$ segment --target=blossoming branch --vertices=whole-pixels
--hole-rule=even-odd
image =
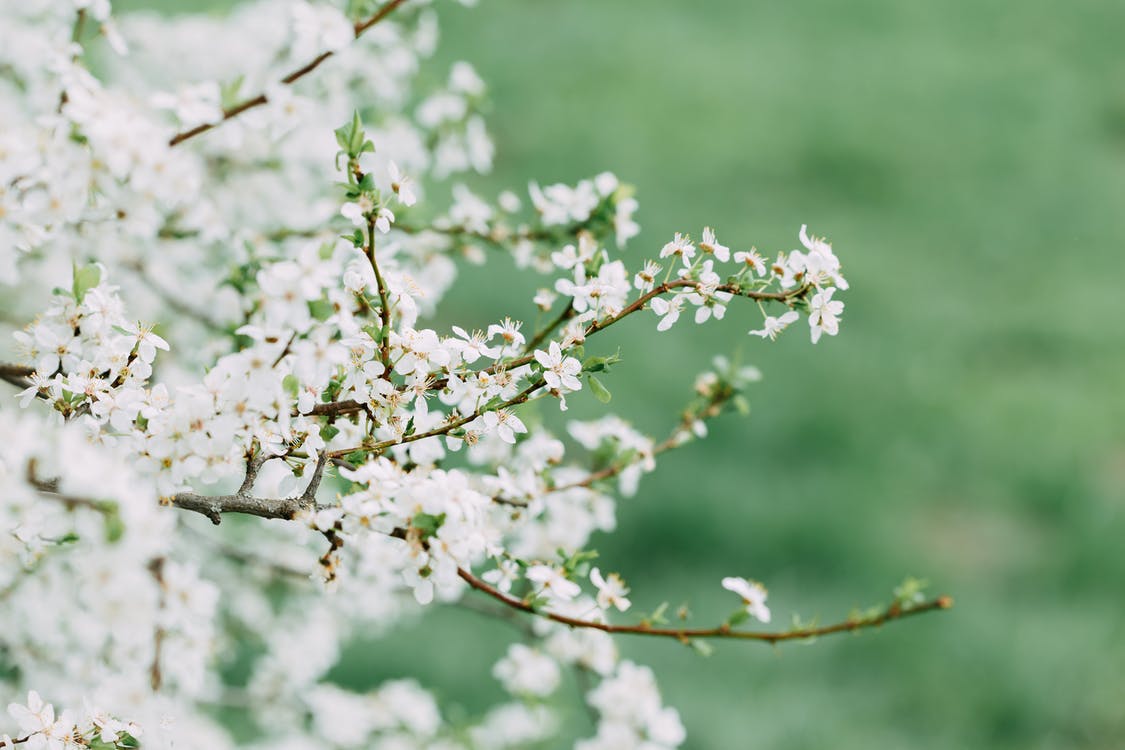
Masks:
[[[579,421],[562,414],[578,398],[610,403],[622,352],[610,352],[597,334],[621,323],[672,332],[737,315],[749,336],[772,341],[796,326],[814,343],[839,333],[848,283],[831,243],[801,226],[791,247],[767,255],[708,226],[638,249],[635,191],[608,172],[571,184],[536,182],[489,197],[472,188],[495,155],[483,116],[488,88],[469,63],[457,62],[431,87],[442,0],[254,0],[219,16],[112,15],[109,0],[70,0],[54,3],[4,3],[0,42],[0,282],[14,351],[0,375],[14,389],[0,406],[0,602],[7,613],[0,643],[0,682],[20,696],[0,748],[245,747],[211,709],[238,706],[257,747],[515,748],[550,740],[564,721],[556,700],[565,668],[593,678],[583,693],[597,720],[580,750],[680,747],[687,733],[677,711],[663,702],[653,671],[620,656],[615,636],[663,637],[706,652],[708,639],[782,642],[859,631],[952,606],[910,578],[886,602],[826,624],[796,618],[791,628],[767,629],[774,606],[763,583],[736,574],[706,584],[730,599],[727,612],[702,624],[658,610],[635,615],[628,582],[590,546],[593,534],[615,530],[617,501],[637,495],[660,455],[706,436],[713,419],[747,411],[747,393],[761,373],[720,356],[700,374],[662,439],[645,435],[619,415]],[[492,669],[509,698],[480,716],[456,719],[415,679],[391,679],[364,693],[335,685],[329,673],[350,640],[431,612],[438,605],[472,607],[527,630]],[[464,264],[515,263],[526,302],[480,328],[443,317],[442,301]]]

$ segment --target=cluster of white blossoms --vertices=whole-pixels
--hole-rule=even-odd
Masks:
[[[641,433],[619,416],[566,421],[567,399],[611,399],[603,380],[619,358],[595,351],[595,333],[651,309],[665,331],[687,310],[702,325],[739,303],[764,318],[753,334],[772,339],[804,314],[816,339],[837,333],[846,283],[829,243],[800,230],[801,247],[766,261],[755,249],[732,251],[707,227],[697,240],[681,233],[648,258],[620,253],[639,232],[632,190],[610,174],[482,197],[467,183],[490,167],[494,150],[483,121],[486,86],[467,62],[434,71],[439,0],[261,0],[240,4],[226,17],[111,16],[108,0],[0,1],[0,278],[11,351],[0,377],[17,388],[0,405],[0,601],[6,613],[0,639],[0,684],[29,698],[12,706],[0,747],[235,747],[237,741],[213,707],[240,707],[239,746],[282,748],[516,748],[550,740],[563,726],[557,695],[567,669],[591,677],[584,699],[598,716],[579,748],[675,748],[686,738],[679,715],[663,704],[651,670],[620,658],[613,634],[646,633],[689,643],[727,637],[772,641],[817,635],[815,628],[772,634],[735,627],[747,619],[771,620],[763,586],[738,577],[721,582],[742,601],[718,626],[695,628],[654,613],[633,615],[629,584],[589,547],[593,534],[616,528],[616,499],[635,495],[663,452],[705,436],[710,419],[747,408],[745,391],[760,373],[718,357],[661,440]],[[459,605],[472,596],[529,623],[528,640],[499,655],[492,675],[512,698],[477,717],[450,719],[437,698],[413,680],[393,680],[360,692],[335,684],[330,674],[353,639],[384,633],[436,603]],[[548,278],[519,317],[472,325],[436,322],[461,261],[484,263],[499,255]],[[854,630],[902,614],[903,608],[848,621]]]

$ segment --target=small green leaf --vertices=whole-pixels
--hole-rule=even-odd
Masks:
[[[743,609],[739,609],[731,615],[726,621],[727,625],[734,627],[748,620],[750,616],[747,610]]]
[[[113,507],[112,511],[107,512],[105,516],[105,527],[106,541],[110,543],[114,543],[118,541],[123,537],[126,530],[125,524],[117,510]]]
[[[591,357],[586,359],[583,363],[583,369],[588,372],[603,372],[607,371],[614,365],[621,361],[620,353],[618,352],[608,356]]]
[[[244,82],[245,76],[241,75],[231,81],[224,83],[220,85],[220,106],[224,109],[229,109],[238,104],[240,100],[239,93]]]
[[[359,155],[365,139],[362,123],[358,110],[353,112],[348,150],[350,156],[355,157]]]
[[[446,514],[435,515],[424,513],[416,513],[410,525],[422,532],[423,538],[427,538],[434,535],[441,527],[444,523],[446,518]]]
[[[925,588],[929,585],[928,581],[911,577],[907,577],[899,586],[894,589],[894,594],[896,602],[902,605],[907,605],[919,603],[924,600],[924,594]]]
[[[491,399],[478,409],[481,414],[500,408],[507,403],[502,397],[496,396]]]
[[[85,295],[88,290],[97,286],[100,282],[100,268],[95,264],[85,266],[81,267],[75,266],[73,274],[73,296],[80,304],[83,300]]]
[[[340,432],[339,428],[332,425],[324,425],[320,431],[320,436],[326,443],[332,440]]]
[[[714,652],[714,648],[708,642],[701,640],[693,640],[689,642],[690,647],[700,655],[704,657],[710,657]]]
[[[610,403],[612,396],[611,392],[602,384],[600,380],[592,375],[587,378],[591,390],[596,398],[602,403]]]
[[[358,117],[358,113],[354,113],[353,120],[334,131],[337,144],[343,152],[350,155],[350,146],[352,139],[356,120]]]
[[[327,320],[335,313],[335,307],[328,299],[320,299],[307,302],[310,314],[317,320],[323,322]]]

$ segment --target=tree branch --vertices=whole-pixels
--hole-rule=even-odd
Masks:
[[[28,378],[35,373],[35,369],[31,367],[22,365],[7,363],[0,363],[0,379],[14,386],[21,388],[29,388],[31,384]]]
[[[643,310],[649,301],[656,297],[678,288],[698,288],[702,286],[699,282],[689,279],[681,279],[661,284],[639,298],[616,315],[602,320],[591,322],[585,330],[585,335],[589,336],[607,328],[633,313]],[[778,292],[765,292],[753,290],[744,290],[738,285],[725,284],[718,287],[718,291],[722,291],[758,301],[775,301],[788,304],[804,295],[811,287],[805,285],[788,291]],[[316,404],[309,414],[317,416],[341,416],[360,412],[364,410],[365,404],[352,400]],[[514,359],[498,362],[480,371],[490,374],[528,364],[534,361],[534,354],[528,354]],[[434,389],[444,388],[445,383],[444,378],[434,382]],[[337,451],[333,456],[342,455]]]
[[[932,611],[950,609],[953,605],[952,598],[944,595],[922,603],[904,606],[895,603],[879,614],[863,617],[853,617],[838,623],[826,626],[797,628],[792,630],[771,632],[739,631],[726,624],[711,628],[656,628],[644,622],[636,625],[617,625],[575,618],[534,608],[525,601],[504,593],[462,568],[458,568],[458,575],[473,588],[486,594],[513,609],[548,619],[573,628],[589,628],[612,634],[630,634],[673,638],[684,643],[703,638],[722,638],[760,641],[772,644],[783,641],[808,639],[816,637],[877,627],[889,622]]]
[[[167,499],[168,505],[206,515],[214,524],[219,525],[223,513],[240,513],[268,519],[293,520],[301,511],[315,508],[315,497],[323,476],[329,457],[327,453],[321,452],[308,487],[302,495],[285,498],[260,498],[250,494],[259,469],[266,459],[259,451],[248,460],[246,476],[238,491],[234,494],[210,496],[193,493],[179,493]]]
[[[387,291],[387,287],[376,259],[375,220],[370,216],[367,221],[368,237],[367,255],[375,276],[380,300],[380,318],[382,326],[381,339],[381,360],[384,367],[383,377],[389,380],[391,371],[390,350],[391,315]]]
[[[368,446],[358,446],[334,451],[328,454],[331,458],[338,458],[357,451],[363,451],[373,453],[380,453],[389,447],[447,434],[451,431],[471,422],[489,410],[479,408],[469,415],[456,419],[444,425],[422,433],[416,433],[397,439],[387,440]],[[534,392],[545,386],[545,380],[539,379],[528,386],[513,398],[499,405],[496,409],[506,408],[526,402]]]
[[[234,118],[246,111],[268,103],[268,98],[264,92],[254,97],[243,101],[225,110],[220,121],[213,123],[206,123],[176,134],[169,140],[169,146],[174,147],[187,140],[212,129],[226,121]],[[356,38],[391,14],[395,9],[406,2],[406,0],[390,0],[370,17],[354,24],[354,34]],[[280,82],[284,85],[291,85],[318,67],[335,54],[331,51],[327,51],[283,77]]]

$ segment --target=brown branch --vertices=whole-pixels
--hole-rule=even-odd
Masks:
[[[381,337],[381,360],[384,367],[383,377],[389,381],[391,372],[390,349],[391,315],[386,284],[376,259],[375,226],[374,218],[369,217],[367,221],[368,237],[367,255],[375,276],[380,299],[380,318],[382,326]]]
[[[585,335],[588,336],[611,326],[630,314],[643,310],[649,301],[676,288],[686,287],[697,288],[702,285],[698,282],[687,278],[663,283],[639,298],[615,316],[591,323],[585,330]],[[743,290],[737,285],[726,284],[718,287],[718,291],[729,292],[738,296],[759,301],[776,301],[788,304],[793,300],[798,299],[811,288],[807,285],[783,292],[766,292],[751,290]],[[360,412],[365,409],[365,404],[352,400],[317,404],[308,414],[316,416],[341,416]],[[528,364],[534,361],[534,354],[529,354],[514,359],[496,363],[480,371],[490,374]],[[444,388],[446,381],[442,379],[437,379],[433,386],[434,390]],[[337,452],[332,456],[343,455]]]
[[[169,146],[174,147],[187,140],[212,129],[224,122],[234,118],[246,111],[268,103],[268,98],[264,92],[254,97],[243,101],[225,110],[220,121],[213,123],[206,123],[176,134],[169,140]],[[354,38],[359,38],[364,32],[388,16],[407,0],[390,0],[370,17],[354,24]],[[335,54],[331,50],[322,53],[304,65],[291,72],[280,80],[283,85],[291,85],[318,67]]]
[[[360,412],[365,409],[365,405],[359,401],[351,400],[345,400],[343,401],[330,402],[317,404],[307,413],[312,416],[323,416],[334,417],[347,415]]]
[[[681,279],[660,284],[633,302],[616,315],[591,322],[584,331],[586,337],[611,326],[631,314],[643,310],[652,299],[678,288],[688,287],[697,289],[703,286],[700,282],[690,279]],[[791,300],[799,298],[811,287],[806,285],[785,292],[767,292],[752,290],[744,290],[738,285],[725,284],[717,287],[717,291],[727,292],[743,297],[759,301],[776,301],[788,304]],[[483,371],[493,374],[500,369],[508,369],[531,363],[534,359],[534,355],[530,354],[515,359],[495,364]]]
[[[711,628],[657,628],[643,622],[636,625],[617,625],[581,619],[537,609],[520,599],[500,591],[463,568],[458,568],[458,575],[473,588],[514,609],[548,619],[573,628],[589,628],[612,634],[630,634],[673,638],[682,642],[703,638],[722,638],[761,641],[772,644],[783,641],[808,639],[843,632],[851,632],[877,627],[892,621],[927,612],[953,608],[953,598],[944,595],[918,604],[906,605],[894,604],[876,615],[864,617],[855,617],[827,626],[797,628],[789,631],[761,632],[735,630],[726,624]]]
[[[654,457],[689,442],[693,423],[696,419],[703,420],[713,419],[721,414],[723,406],[733,394],[728,396],[714,399],[706,407],[697,412],[686,410],[680,423],[667,438],[653,447],[651,455]],[[589,487],[597,482],[615,477],[627,469],[643,460],[645,456],[641,455],[629,461],[616,463],[589,474],[585,478],[551,488],[547,494],[580,487]],[[681,437],[686,433],[688,438]]]
[[[479,408],[469,415],[453,420],[443,425],[423,433],[416,433],[397,439],[387,440],[368,446],[363,445],[334,451],[327,455],[332,458],[338,458],[357,451],[363,451],[373,453],[380,453],[386,449],[398,445],[447,434],[451,431],[471,422],[489,410]],[[496,409],[506,408],[526,402],[534,392],[545,386],[545,380],[539,379],[532,383],[513,398],[499,405]]]
[[[229,513],[246,514],[268,519],[292,520],[302,511],[315,508],[315,497],[323,476],[324,469],[329,458],[327,453],[321,453],[307,488],[301,495],[285,498],[260,498],[250,494],[258,471],[266,459],[260,451],[248,460],[246,475],[238,491],[234,494],[210,496],[187,492],[178,494],[166,499],[167,503],[178,508],[199,513],[206,516],[216,525],[220,524],[222,514]]]
[[[35,373],[35,369],[31,367],[22,365],[7,363],[0,363],[0,379],[14,386],[21,388],[26,388],[31,386],[29,379]]]
[[[150,666],[150,686],[153,693],[158,692],[162,686],[163,680],[161,661],[163,646],[166,634],[164,628],[158,624],[155,629],[153,638],[154,644],[153,659]],[[159,589],[158,600],[158,613],[163,611],[166,605],[166,587],[163,573],[165,560],[162,556],[152,560],[149,566],[149,570]],[[158,614],[157,623],[161,620]]]
[[[282,350],[275,359],[271,367],[276,368],[287,355],[291,352],[291,348],[297,336],[297,331],[294,330]]]
[[[649,301],[676,288],[687,287],[697,289],[703,286],[700,282],[690,279],[680,279],[660,284],[625,308],[615,316],[592,322],[586,329],[587,336],[612,325],[632,313],[643,309]],[[787,303],[791,300],[802,296],[810,287],[805,285],[792,290],[779,292],[767,292],[752,290],[743,290],[740,285],[725,284],[717,286],[717,291],[725,292],[759,301],[775,301]]]

